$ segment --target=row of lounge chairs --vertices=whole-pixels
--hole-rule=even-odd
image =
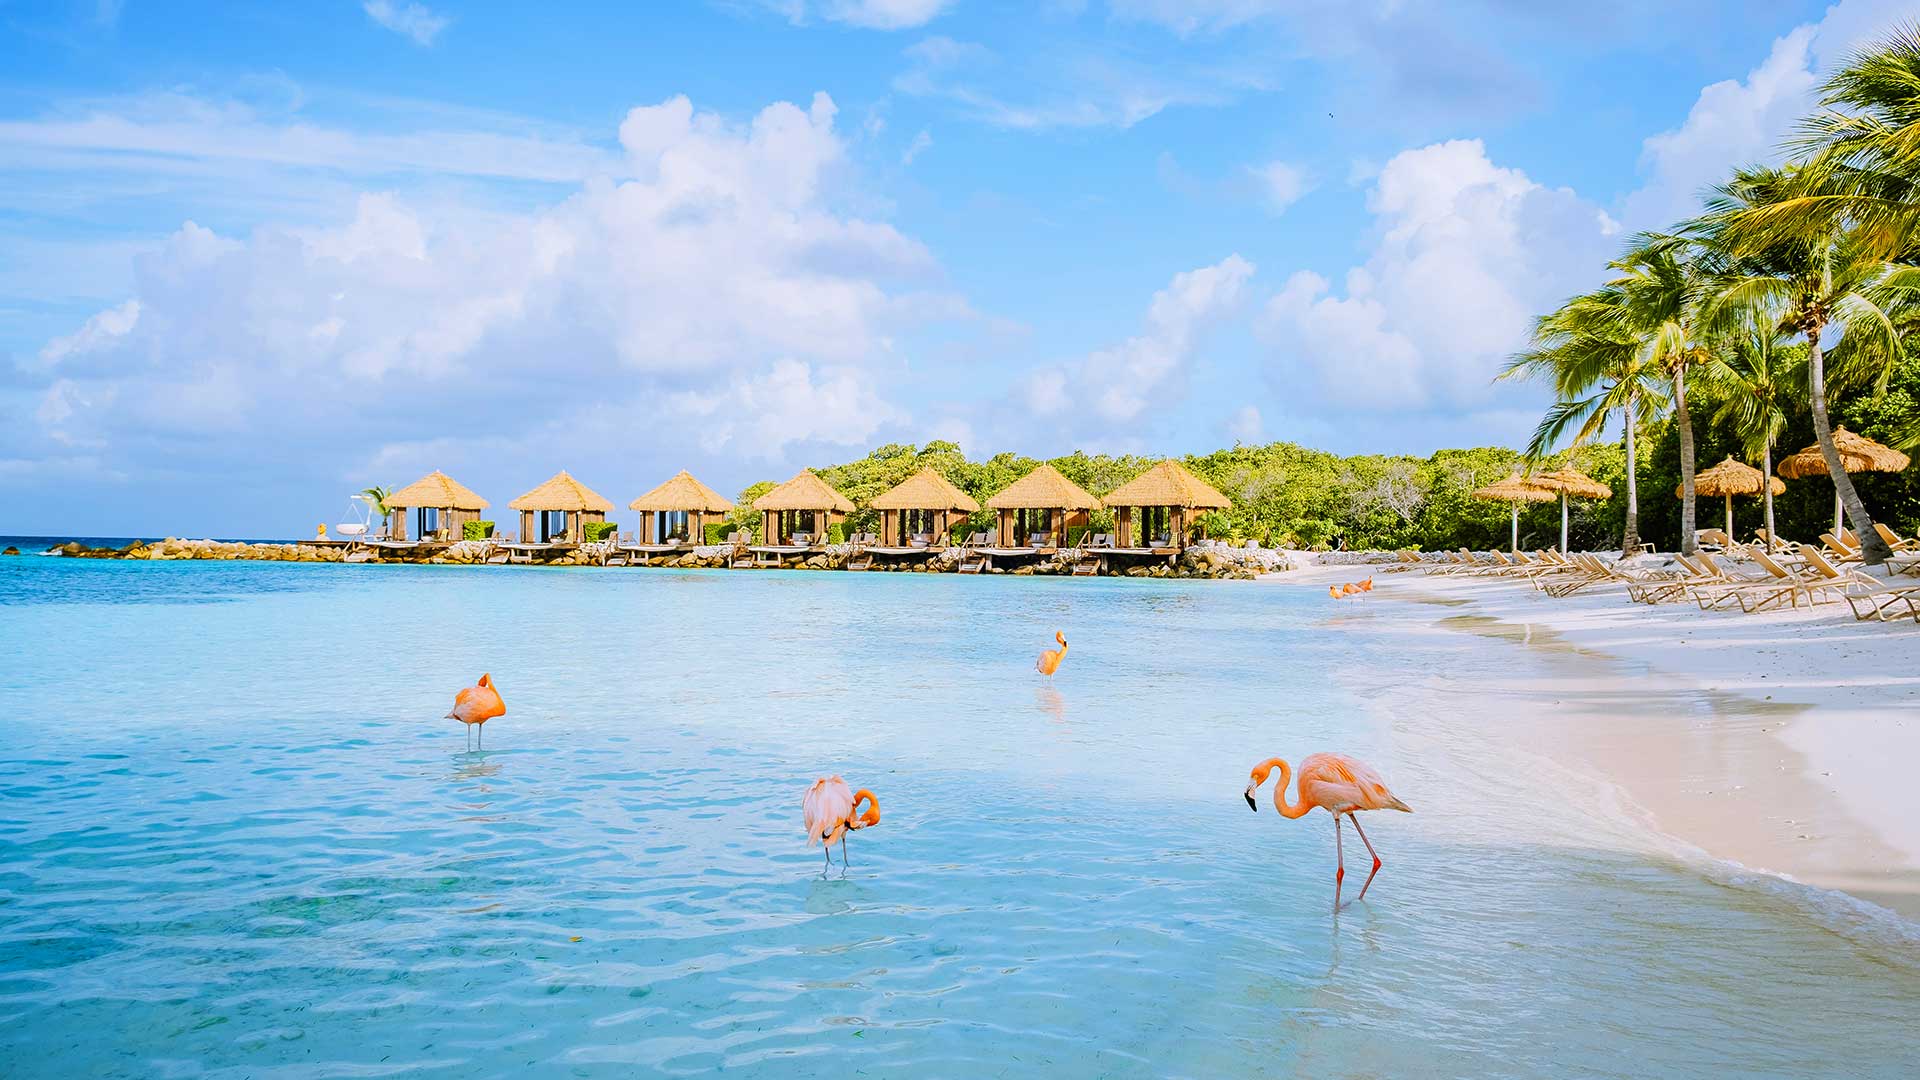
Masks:
[[[1703,545],[1693,556],[1675,555],[1676,568],[1635,572],[1589,554],[1565,555],[1550,549],[1529,554],[1491,552],[1484,558],[1468,549],[1435,555],[1402,552],[1384,574],[1419,570],[1430,575],[1496,577],[1523,580],[1547,596],[1562,597],[1600,585],[1621,585],[1631,600],[1651,605],[1692,601],[1702,610],[1738,610],[1750,612],[1845,601],[1857,620],[1920,619],[1920,582],[1908,584],[1870,574],[1850,565],[1861,561],[1856,538],[1844,531],[1841,535],[1823,534],[1821,545],[1795,544],[1784,550],[1777,539],[1745,545],[1719,532],[1710,551]],[[1881,525],[1880,532],[1897,554],[1891,566],[1895,573],[1920,573],[1920,540],[1903,538]],[[1739,556],[1752,566],[1727,563],[1728,556]]]

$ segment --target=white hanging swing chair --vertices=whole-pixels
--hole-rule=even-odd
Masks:
[[[349,520],[335,525],[335,531],[338,536],[351,540],[364,539],[369,529],[373,513],[372,499],[364,494],[354,494],[349,496],[348,509],[348,518],[358,515],[358,520]]]

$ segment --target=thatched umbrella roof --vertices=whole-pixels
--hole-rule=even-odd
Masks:
[[[799,474],[754,501],[751,508],[760,511],[827,511],[851,512],[855,507],[848,499],[828,485],[810,470],[802,470]]]
[[[666,482],[630,503],[630,509],[643,512],[687,512],[720,513],[733,509],[734,504],[682,470]]]
[[[388,496],[385,501],[388,506],[398,508],[412,508],[417,507],[477,511],[486,509],[490,504],[471,490],[436,469],[424,477]]]
[[[1606,499],[1612,496],[1611,488],[1571,466],[1532,477],[1530,483],[1553,492],[1573,497],[1593,499]]]
[[[1138,477],[1105,496],[1101,502],[1108,507],[1169,507],[1211,509],[1229,509],[1232,503],[1225,496],[1176,461],[1167,458]]]
[[[1738,495],[1756,495],[1762,493],[1762,484],[1766,483],[1775,495],[1785,493],[1785,484],[1777,478],[1769,478],[1760,470],[1739,462],[1728,456],[1725,461],[1697,474],[1695,478],[1696,494],[1705,497],[1728,497]],[[1684,497],[1684,484],[1675,488],[1676,497]]]
[[[1480,488],[1470,493],[1473,498],[1491,501],[1514,502],[1554,502],[1558,497],[1556,492],[1535,485],[1532,479],[1515,474],[1497,483]]]
[[[989,508],[1000,510],[1039,509],[1091,510],[1100,508],[1100,501],[1066,478],[1051,465],[1043,464],[990,498],[987,504]]]
[[[911,477],[870,501],[870,507],[879,510],[946,510],[973,513],[980,509],[979,503],[962,491],[933,469],[925,467]]]
[[[1845,470],[1850,473],[1867,471],[1898,472],[1908,467],[1910,460],[1908,456],[1841,427],[1833,430],[1833,439]],[[1818,443],[1782,459],[1776,469],[1778,475],[1790,479],[1827,475],[1828,469]]]
[[[580,483],[563,470],[547,481],[509,503],[510,508],[519,511],[611,512],[614,504]]]

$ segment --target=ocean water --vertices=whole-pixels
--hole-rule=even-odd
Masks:
[[[1321,603],[1309,590],[1263,583],[244,563],[132,563],[16,558],[0,564],[0,1074],[10,1077],[661,1076],[1228,1076],[1916,1076],[1920,957],[1903,931],[1824,894],[1721,868],[1660,839],[1595,781],[1508,755],[1486,724],[1433,706],[1424,688],[1527,665],[1525,649],[1481,636],[1442,633],[1423,646],[1386,632],[1383,607]],[[1366,819],[1386,864],[1365,902],[1332,916],[1332,823],[1248,812],[1240,793],[1255,760],[1337,748],[1372,762],[1417,813]],[[846,870],[803,844],[799,798],[814,777],[836,773],[879,794],[883,824],[853,836]],[[474,753],[446,713],[454,689],[491,672],[509,707]],[[1051,682],[1031,668],[1058,628],[1072,649]]]

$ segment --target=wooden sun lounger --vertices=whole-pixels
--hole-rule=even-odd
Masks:
[[[1722,606],[1730,599],[1738,603],[1742,611],[1750,613],[1777,607],[1783,600],[1797,608],[1803,598],[1810,605],[1820,602],[1822,597],[1830,593],[1844,594],[1844,581],[1804,577],[1760,549],[1749,549],[1748,553],[1768,572],[1768,577],[1760,580],[1697,588],[1691,591],[1702,610],[1712,610]]]

